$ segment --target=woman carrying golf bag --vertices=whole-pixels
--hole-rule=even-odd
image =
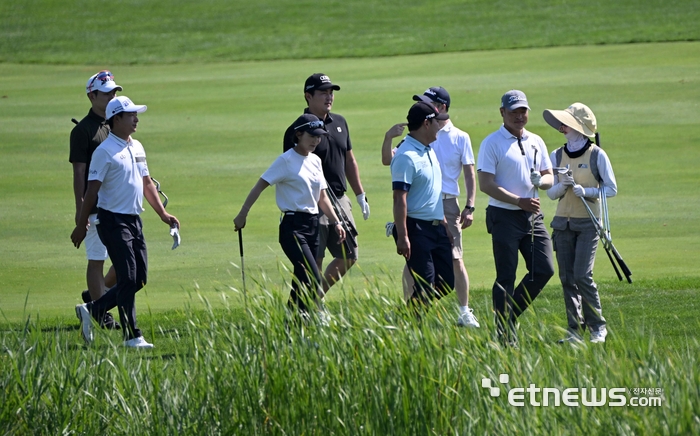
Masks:
[[[295,147],[288,150],[276,159],[251,190],[234,222],[236,232],[245,227],[248,212],[265,188],[271,185],[276,185],[276,202],[282,214],[279,230],[279,242],[285,254],[293,264],[293,281],[288,306],[298,309],[303,318],[308,318],[310,302],[315,301],[319,323],[328,324],[328,316],[322,307],[323,291],[321,285],[321,276],[316,263],[315,257],[318,241],[318,221],[319,207],[335,224],[335,229],[341,244],[345,238],[345,233],[325,191],[327,187],[323,174],[320,158],[313,153],[322,136],[327,134],[323,121],[311,114],[304,114],[293,123]]]
[[[558,200],[557,209],[551,225],[553,229],[552,237],[562,284],[568,323],[567,336],[559,342],[578,342],[582,340],[581,333],[587,326],[591,333],[590,342],[604,342],[607,335],[606,322],[603,315],[597,286],[593,279],[593,267],[599,239],[597,228],[587,210],[599,210],[599,195],[611,197],[617,194],[616,181],[611,164],[605,152],[590,140],[596,135],[597,123],[593,112],[585,104],[575,103],[565,110],[545,110],[543,115],[546,122],[566,136],[567,144],[551,152],[551,161],[555,167],[554,176],[555,184],[546,192],[552,200]]]

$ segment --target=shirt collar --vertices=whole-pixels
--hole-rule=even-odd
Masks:
[[[499,131],[504,138],[511,139],[517,139],[517,137],[507,130],[504,125],[501,125]],[[527,139],[529,136],[529,132],[525,129],[523,129],[523,135],[521,139]]]
[[[124,147],[130,146],[132,143],[132,139],[133,138],[129,137],[129,140],[126,141],[122,139],[116,135],[112,132],[111,133],[110,131],[109,136],[110,137],[120,145]]]
[[[407,135],[404,140],[404,143],[410,145],[416,149],[418,150],[425,151],[429,150],[432,148],[430,146],[426,146],[411,136]]]
[[[102,117],[95,112],[94,111],[91,107],[88,113],[88,117],[99,123],[103,123],[103,125],[106,121],[105,118]]]
[[[324,122],[324,124],[329,124],[333,122],[333,119],[330,112],[325,116],[327,117],[323,120]],[[307,106],[304,111],[305,114],[309,114],[311,113],[308,107]]]

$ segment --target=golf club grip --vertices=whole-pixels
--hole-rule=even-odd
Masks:
[[[611,247],[616,260],[625,276],[627,280],[631,285],[632,281],[631,277],[632,273],[624,261],[622,257],[613,245],[611,243]]]
[[[71,121],[76,125],[79,123],[78,120],[74,119],[76,118],[71,118]]]
[[[243,258],[243,244],[242,229],[239,229],[238,232],[239,247],[240,257]]]
[[[609,249],[605,246],[604,247],[607,255],[610,261],[619,280],[619,281],[623,281],[622,276],[611,254]]]

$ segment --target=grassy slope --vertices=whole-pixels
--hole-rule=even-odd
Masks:
[[[420,1],[329,0],[321,5],[311,1],[265,0],[250,2],[218,0],[157,2],[136,0],[102,3],[79,1],[26,0],[3,5],[0,21],[0,61],[65,64],[109,64],[218,61],[380,56],[472,50],[637,42],[697,40],[700,36],[700,9],[694,0],[626,0],[522,1],[446,0],[436,4]]]

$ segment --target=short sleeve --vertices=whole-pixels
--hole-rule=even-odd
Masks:
[[[89,160],[89,148],[90,140],[86,131],[78,126],[77,126],[72,129],[70,137],[70,143],[69,162],[74,163],[87,163]]]
[[[110,166],[110,162],[109,155],[103,148],[98,147],[93,154],[90,164],[88,176],[88,181],[96,180],[102,182],[103,182],[106,175],[108,171]]]
[[[271,185],[274,185],[284,180],[286,176],[286,161],[283,154],[277,157],[276,159],[266,171],[262,174],[261,178]]]

